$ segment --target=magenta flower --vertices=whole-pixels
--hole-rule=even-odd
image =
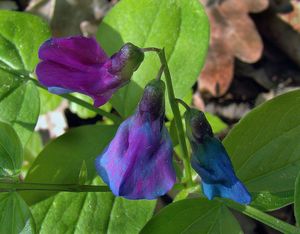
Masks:
[[[130,43],[125,44],[119,51],[110,58],[106,54],[103,49],[99,46],[94,38],[87,38],[80,36],[65,38],[54,38],[47,41],[39,48],[39,57],[42,61],[37,65],[36,72],[39,81],[43,86],[47,87],[50,92],[58,94],[73,92],[78,92],[90,96],[94,101],[94,106],[98,107],[106,103],[115,91],[126,84],[130,79],[133,73],[140,65],[144,58],[143,52],[137,47]]]
[[[117,196],[122,196],[129,199],[154,199],[168,192],[173,186],[176,180],[176,176],[172,161],[173,149],[170,137],[164,125],[164,91],[165,87],[163,81],[155,80],[149,83],[146,87],[142,98],[135,114],[123,122],[120,126],[114,138],[101,155],[95,161],[97,171],[102,178],[104,182],[108,184],[113,193]]]

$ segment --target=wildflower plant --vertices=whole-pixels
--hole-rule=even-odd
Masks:
[[[222,142],[214,135],[216,118],[191,107],[190,91],[203,65],[209,42],[209,22],[199,0],[153,0],[122,0],[107,15],[99,27],[96,38],[73,36],[62,38],[53,38],[47,24],[40,18],[31,14],[0,10],[0,233],[183,233],[242,233],[241,227],[229,209],[243,213],[283,233],[300,233],[299,228],[264,213],[294,203],[296,222],[300,221],[300,184],[297,176],[300,169],[300,104],[300,91],[296,90],[277,97],[252,110],[232,129]],[[43,147],[38,135],[34,131],[40,111],[40,106],[49,111],[53,108],[52,98],[59,96],[102,116],[100,123],[71,129]],[[157,202],[163,196],[171,201],[157,213],[155,209]],[[77,97],[76,92],[89,97],[89,102]],[[101,106],[109,102],[113,109],[107,110]]]

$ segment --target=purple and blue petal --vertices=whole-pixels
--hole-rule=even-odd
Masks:
[[[135,114],[123,122],[120,126],[114,138],[109,145],[99,157],[95,161],[97,173],[102,177],[104,182],[108,184],[113,193],[117,196],[121,196],[130,199],[154,199],[167,193],[173,186],[176,181],[176,174],[172,163],[173,149],[171,139],[163,123],[164,118],[164,85],[162,81],[149,82],[145,89],[143,97]]]
[[[37,65],[36,72],[39,82],[51,92],[58,94],[70,92],[78,92],[90,96],[94,101],[94,105],[97,107],[105,104],[116,90],[126,84],[131,77],[133,73],[138,67],[143,60],[144,56],[140,49],[129,43],[125,44],[116,54],[109,58],[101,47],[99,46],[94,38],[87,38],[80,36],[75,37],[63,38],[55,38],[47,41],[39,48],[39,57],[42,61]]]
[[[194,169],[201,177],[202,181],[202,190],[205,196],[210,200],[216,197],[228,198],[242,204],[249,204],[251,201],[251,196],[246,188],[236,176],[231,162],[227,153],[221,142],[216,138],[207,136],[204,139],[203,143],[198,145],[193,151],[192,158],[191,162]]]
[[[115,137],[103,154],[96,159],[96,168],[99,174],[108,185],[116,196],[122,196],[129,199],[154,199],[164,194],[172,188],[176,180],[176,175],[172,163],[172,158],[173,150],[171,141],[167,130],[163,126],[162,133],[152,131],[152,124],[148,121],[142,123],[138,120],[139,116],[135,115],[122,123],[117,132]]]
[[[191,144],[192,150],[192,156],[191,163],[194,170],[200,175],[202,184],[202,190],[205,196],[209,199],[216,197],[228,198],[242,204],[249,204],[251,201],[251,196],[246,188],[236,176],[230,159],[224,147],[220,141],[213,136],[212,130],[203,112],[195,109],[191,109],[186,111],[185,115],[187,135]]]

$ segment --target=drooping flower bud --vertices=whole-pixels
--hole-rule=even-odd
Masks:
[[[97,172],[102,178],[104,182],[108,184],[113,193],[117,196],[122,196],[129,199],[154,199],[166,193],[171,189],[176,180],[176,174],[172,162],[173,149],[170,137],[163,123],[164,119],[164,91],[165,87],[163,81],[155,80],[149,83],[146,87],[142,98],[134,115],[130,117],[121,124],[114,138],[100,156],[95,161]]]
[[[187,129],[187,134],[192,147],[192,156],[191,163],[193,168],[200,176],[202,180],[202,190],[205,196],[210,200],[216,197],[228,198],[242,204],[249,204],[251,201],[251,197],[245,186],[242,183],[236,176],[230,159],[224,147],[220,141],[213,136],[212,130],[203,112],[195,109],[191,109],[185,112],[185,118]]]
[[[58,94],[73,92],[78,92],[90,96],[94,101],[94,105],[98,107],[106,103],[115,91],[127,83],[130,79],[133,73],[140,65],[144,58],[143,52],[137,47],[130,43],[125,44],[120,50],[110,58],[106,54],[102,48],[98,44],[94,38],[88,38],[77,36],[78,37],[60,38],[54,38],[47,41],[39,48],[39,57],[42,61],[37,65],[36,72],[38,79],[42,85],[46,86],[50,92]]]

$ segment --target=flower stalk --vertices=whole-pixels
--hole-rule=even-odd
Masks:
[[[70,101],[71,102],[75,103],[98,114],[107,118],[111,120],[116,124],[120,124],[122,121],[121,117],[118,116],[112,113],[107,112],[101,109],[95,107],[91,104],[81,99],[70,94],[54,94],[62,97]],[[40,88],[48,91],[49,90],[45,87],[39,84],[40,83],[36,80],[31,78],[27,78],[30,80],[38,87]]]
[[[226,205],[227,206],[248,216],[258,221],[263,223],[272,228],[286,234],[300,234],[300,229],[294,226],[276,218],[257,209],[251,206],[239,204],[230,200],[217,199]]]
[[[12,182],[0,182],[0,192],[24,191],[34,190],[37,191],[47,191],[68,192],[110,192],[110,189],[106,186],[85,185],[73,184],[54,184],[34,183]]]
[[[189,160],[189,156],[186,142],[185,137],[185,133],[182,122],[178,104],[176,100],[173,87],[172,80],[170,72],[166,58],[165,51],[164,49],[152,48],[144,48],[143,50],[144,52],[151,51],[157,52],[158,55],[160,59],[161,63],[164,68],[165,81],[166,81],[167,88],[170,105],[173,113],[178,137],[181,151],[182,153],[181,159],[183,162],[184,167],[185,171],[185,175],[183,179],[183,181],[187,183],[188,185],[192,184],[192,177],[191,168]]]

